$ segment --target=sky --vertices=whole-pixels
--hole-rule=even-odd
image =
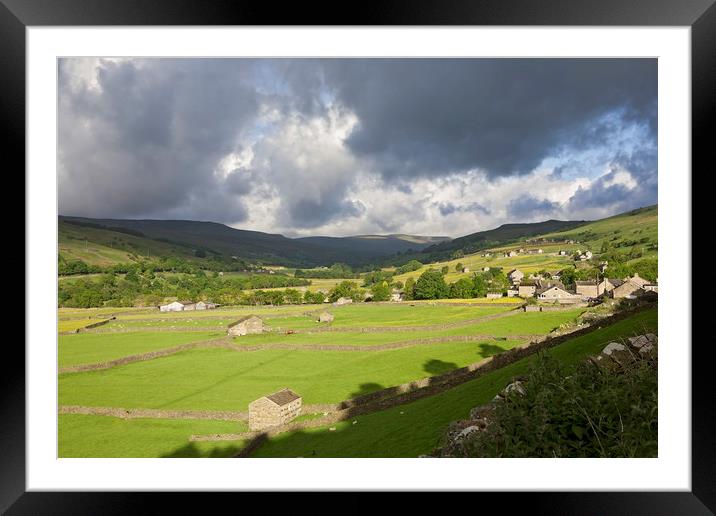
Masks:
[[[166,219],[216,221],[235,227],[292,236],[400,233],[455,237],[513,222],[535,222],[549,219],[593,220],[657,202],[657,61],[653,59],[204,59],[67,58],[59,60],[58,187],[60,214],[101,218]]]

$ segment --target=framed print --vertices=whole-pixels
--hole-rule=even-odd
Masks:
[[[710,159],[716,12],[711,2],[591,5],[581,2],[455,4],[451,10],[426,2],[406,8],[390,2],[347,19],[313,18],[310,11],[270,12],[251,3],[162,2],[149,6],[73,1],[53,3],[8,1],[2,6],[4,98],[3,129],[27,181],[26,346],[10,363],[3,394],[2,508],[9,513],[127,511],[147,502],[137,491],[530,491],[507,504],[526,500],[541,512],[621,512],[706,514],[715,507],[710,391],[705,372],[708,349],[692,345],[692,168]]]

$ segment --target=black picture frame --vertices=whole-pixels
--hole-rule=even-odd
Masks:
[[[336,2],[285,3],[279,7],[267,2],[218,0],[155,0],[151,2],[131,0],[0,0],[0,82],[2,86],[0,113],[2,139],[17,170],[25,168],[25,29],[29,26],[138,25],[415,25],[614,26],[691,26],[692,60],[692,160],[695,167],[713,166],[715,153],[712,136],[716,131],[713,115],[716,102],[716,7],[713,0],[602,0],[598,2],[583,0],[505,0],[440,2],[420,0],[347,5],[341,10]],[[709,345],[692,346],[692,492],[554,493],[480,494],[481,505],[486,508],[498,495],[502,510],[528,503],[531,511],[560,514],[710,514],[716,511],[716,447],[713,435],[716,406],[712,399],[713,386],[710,382]],[[15,349],[3,363],[0,396],[0,510],[9,514],[111,514],[147,510],[147,497],[161,496],[164,505],[172,495],[139,493],[51,493],[25,492],[25,367],[25,356],[21,349]],[[189,510],[185,496],[175,495],[171,500]]]

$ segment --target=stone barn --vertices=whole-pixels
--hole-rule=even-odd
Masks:
[[[332,304],[335,306],[339,306],[353,303],[352,299],[348,297],[340,297]]]
[[[334,315],[329,312],[325,311],[321,313],[320,313],[318,317],[318,322],[332,322],[334,319]]]
[[[302,399],[299,395],[287,388],[286,388],[267,396],[262,397],[254,401],[249,404],[249,430],[256,431],[281,425],[289,422],[300,414],[302,403]]]
[[[215,309],[217,305],[214,303],[209,301],[203,302],[205,301],[200,301],[196,303],[195,309],[198,310],[204,310]]]
[[[257,334],[263,332],[263,322],[260,317],[253,315],[248,315],[228,325],[228,335],[233,336],[241,336],[249,334]]]

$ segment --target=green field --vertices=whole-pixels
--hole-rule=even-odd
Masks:
[[[120,358],[126,356],[148,352],[212,338],[223,335],[223,333],[207,332],[176,333],[172,332],[151,333],[136,332],[132,333],[84,333],[73,335],[59,335],[58,359],[60,367],[66,366],[101,362]]]
[[[650,206],[590,223],[568,231],[544,235],[545,238],[564,238],[578,240],[582,245],[582,249],[588,248],[599,252],[603,243],[607,242],[613,245],[623,243],[627,241],[638,241],[645,240],[638,245],[645,247],[643,257],[657,257],[657,250],[647,250],[647,245],[658,243],[658,206]]]
[[[133,363],[106,370],[61,374],[59,378],[59,405],[71,405],[166,409],[198,409],[244,411],[252,400],[285,387],[289,387],[302,395],[305,404],[332,403],[416,379],[443,373],[474,362],[521,342],[513,340],[498,341],[488,340],[484,342],[450,343],[381,351],[335,351],[271,350],[243,353],[225,349],[206,349],[186,351],[159,359]]]
[[[241,448],[241,442],[188,442],[189,435],[196,434],[239,433],[248,430],[244,422],[226,421],[139,418],[126,420],[113,417],[66,414],[61,414],[59,418],[59,437],[58,444],[60,457],[94,457],[103,458],[126,457],[228,457],[236,454]]]
[[[526,373],[535,357],[529,357],[437,395],[379,412],[361,416],[332,425],[334,432],[325,427],[283,434],[272,438],[253,453],[252,457],[415,457],[428,452],[435,447],[449,422],[466,417],[472,407],[486,403],[509,382],[512,377]],[[572,364],[600,351],[608,342],[657,328],[657,309],[651,309],[610,326],[568,341],[549,351],[552,356],[568,364]]]

